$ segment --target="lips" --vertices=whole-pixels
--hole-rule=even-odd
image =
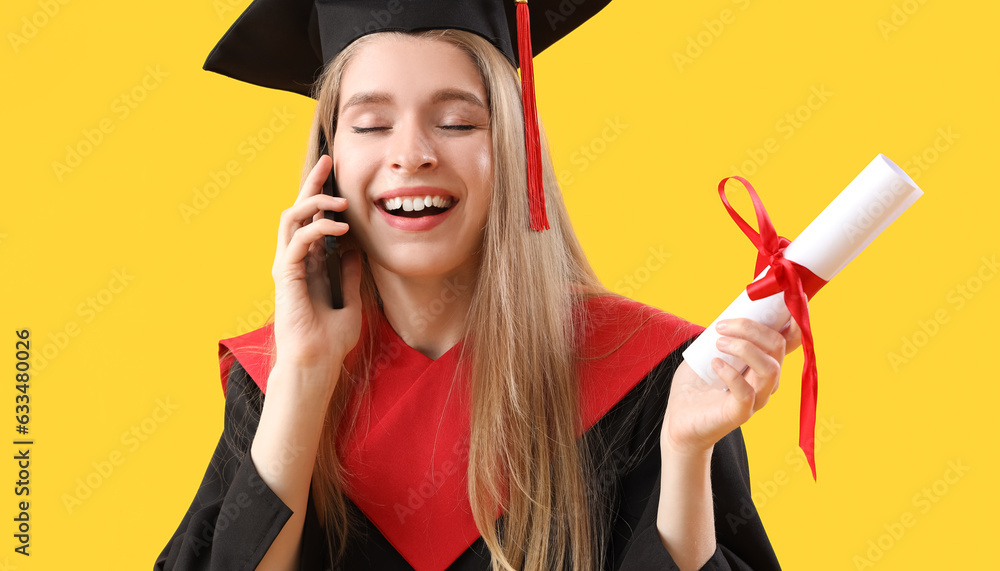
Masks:
[[[423,186],[398,188],[382,194],[376,199],[375,203],[382,215],[390,225],[398,229],[414,231],[428,230],[443,222],[458,201],[450,192],[440,188]]]
[[[424,196],[399,196],[382,200],[380,204],[385,211],[392,215],[412,218],[438,214],[447,210],[453,205],[454,201],[451,197],[436,195],[426,195]]]

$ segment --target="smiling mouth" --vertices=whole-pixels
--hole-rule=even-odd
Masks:
[[[426,196],[397,197],[379,200],[378,205],[390,215],[407,218],[417,218],[441,214],[453,207],[457,201],[449,196],[438,196],[424,195]]]

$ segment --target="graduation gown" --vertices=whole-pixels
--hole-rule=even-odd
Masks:
[[[406,346],[382,318],[377,339],[391,357],[374,373],[364,409],[374,412],[361,420],[344,449],[345,463],[354,472],[346,495],[354,526],[338,570],[490,570],[489,552],[470,519],[465,476],[468,442],[467,398],[448,389],[457,367],[457,346],[435,361]],[[677,569],[656,531],[660,478],[659,436],[673,374],[682,360],[681,353],[702,328],[653,308],[613,296],[590,299],[578,342],[581,411],[584,443],[593,459],[587,498],[599,498],[600,509],[607,514],[605,569],[626,570]],[[194,500],[156,561],[154,570],[254,569],[292,513],[261,478],[249,454],[266,393],[267,355],[258,349],[269,332],[266,327],[220,343],[222,379],[226,400],[223,432]],[[739,428],[716,443],[711,462],[717,549],[703,569],[779,569],[778,563],[751,499],[746,448]],[[301,570],[329,570],[328,543],[310,494],[301,542]]]

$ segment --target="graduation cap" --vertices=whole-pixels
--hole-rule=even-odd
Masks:
[[[532,63],[533,57],[578,27],[608,4],[611,0],[532,0],[533,10],[529,13],[527,0],[254,0],[220,40],[206,60],[204,69],[257,85],[313,96],[312,90],[325,65],[346,47],[361,36],[382,31],[416,31],[447,28],[473,32],[490,41],[521,73],[527,156],[529,198],[532,230],[548,229],[541,172],[541,155]]]

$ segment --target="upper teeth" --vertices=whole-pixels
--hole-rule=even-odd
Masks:
[[[423,197],[396,197],[383,200],[383,205],[386,211],[396,210],[401,208],[405,211],[420,211],[427,207],[447,208],[451,206],[453,200],[449,197],[428,195]]]

